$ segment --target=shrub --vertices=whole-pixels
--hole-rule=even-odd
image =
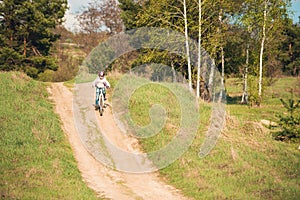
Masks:
[[[293,99],[293,92],[291,92],[292,94],[292,98],[290,99],[289,99],[288,103],[282,99],[280,99],[280,100],[289,113],[289,115],[287,116],[279,115],[279,125],[282,130],[273,134],[276,140],[287,141],[294,141],[296,142],[300,140],[300,115],[296,113],[296,117],[295,115],[295,111],[300,107],[300,100],[296,101]]]
[[[28,67],[25,67],[24,72],[29,76],[32,78],[37,78],[38,76],[38,69],[30,66],[26,66]]]
[[[0,47],[0,70],[3,71],[11,71],[19,69],[20,64],[22,59],[23,59],[23,56],[21,55],[13,49],[8,47]]]
[[[50,82],[54,79],[53,78],[54,71],[52,70],[46,69],[48,70],[46,70],[42,73],[38,74],[38,79],[39,81]]]

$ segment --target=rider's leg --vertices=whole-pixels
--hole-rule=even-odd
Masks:
[[[106,90],[104,88],[103,93],[104,101],[108,100],[106,98]]]
[[[96,89],[96,93],[95,106],[97,110],[99,103],[99,97],[100,93],[99,95],[100,92],[98,88]]]

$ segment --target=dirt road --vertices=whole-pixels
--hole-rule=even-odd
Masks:
[[[91,105],[93,101],[93,91],[90,84],[82,85],[83,89],[86,93],[78,95],[75,103],[74,97],[74,93],[64,86],[63,83],[54,83],[48,90],[56,106],[56,111],[59,115],[61,119],[64,132],[68,137],[80,170],[83,178],[87,185],[95,191],[99,197],[121,200],[140,199],[163,199],[182,200],[187,198],[182,195],[180,191],[162,181],[155,172],[147,173],[140,173],[136,174],[118,171],[110,167],[111,161],[98,162],[105,157],[96,153],[102,150],[92,148],[103,148],[93,146],[92,140],[99,140],[99,138],[92,138],[90,134],[90,130],[95,130],[104,135],[104,144],[113,144],[114,148],[121,149],[125,152],[140,152],[136,140],[121,133],[115,123],[109,107],[105,110],[104,117],[100,117]],[[137,162],[126,162],[126,166],[122,166],[122,160],[116,161],[120,156],[116,154],[111,157],[115,165],[121,164],[117,168],[131,169],[130,163],[132,163],[132,168],[137,167]],[[84,116],[77,116],[76,111],[77,108],[80,114],[84,109]],[[80,105],[81,101],[87,103],[84,105]],[[94,119],[97,124],[92,123]]]

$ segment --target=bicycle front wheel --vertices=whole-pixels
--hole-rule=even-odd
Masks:
[[[102,94],[99,99],[99,110],[100,116],[102,116],[104,111],[104,99]]]

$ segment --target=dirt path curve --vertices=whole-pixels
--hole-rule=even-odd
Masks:
[[[61,119],[63,129],[66,134],[67,135],[77,161],[79,169],[86,184],[95,191],[96,191],[97,195],[104,198],[120,200],[141,199],[147,199],[151,200],[156,199],[163,199],[182,200],[187,198],[181,195],[180,191],[166,184],[159,178],[157,173],[149,173],[135,174],[116,171],[98,162],[86,149],[82,143],[82,141],[78,134],[73,117],[73,107],[71,103],[73,97],[73,93],[61,83],[53,83],[48,91],[56,105],[56,111],[59,115]],[[116,138],[116,134],[108,136],[110,140],[116,142],[119,147],[134,150],[135,147],[134,140],[125,137],[121,138]],[[105,116],[108,122],[106,122],[107,126],[102,128],[108,131],[121,132],[115,129],[115,126],[108,126],[113,120],[110,112],[106,111]]]

